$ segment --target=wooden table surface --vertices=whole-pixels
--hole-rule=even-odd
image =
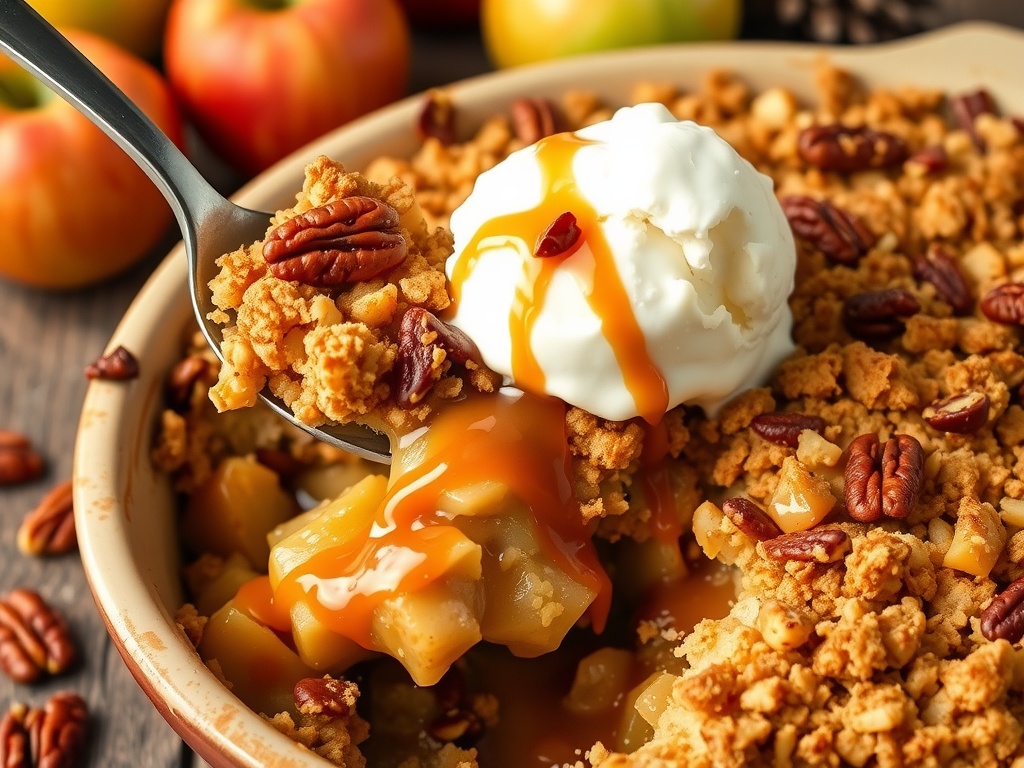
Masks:
[[[46,559],[27,557],[18,552],[14,539],[22,519],[53,485],[70,477],[77,424],[87,384],[82,369],[103,350],[121,316],[151,272],[180,236],[175,230],[137,267],[112,281],[90,289],[68,293],[45,293],[0,281],[0,428],[25,433],[48,461],[43,478],[24,486],[0,487],[0,596],[20,585],[35,589],[67,618],[80,655],[79,664],[67,674],[28,686],[17,684],[0,673],[0,717],[14,701],[41,706],[52,693],[68,688],[86,698],[90,711],[88,756],[80,765],[108,768],[168,768],[193,765],[193,754],[170,729],[133,680],[108,637],[92,599],[77,552]],[[413,93],[489,69],[475,29],[456,33],[416,33],[409,92]]]

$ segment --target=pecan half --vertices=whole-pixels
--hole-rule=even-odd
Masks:
[[[24,683],[34,682],[44,672],[54,675],[64,672],[74,663],[76,654],[67,625],[62,617],[36,593],[28,589],[20,588],[12,591],[0,601],[0,668],[14,680]]]
[[[844,325],[850,334],[861,339],[886,339],[902,334],[904,327],[903,319],[918,313],[921,309],[920,304],[914,295],[905,289],[899,288],[891,288],[881,290],[864,292],[850,296],[844,301],[842,317]]]
[[[956,95],[950,98],[949,103],[955,121],[959,128],[967,132],[978,149],[984,151],[985,143],[976,130],[975,121],[978,116],[985,113],[994,114],[996,110],[994,102],[990,94],[982,88],[976,91]]]
[[[841,529],[819,528],[785,534],[760,543],[764,555],[770,559],[781,562],[797,561],[802,562],[833,563],[843,558],[851,546],[848,534]]]
[[[34,480],[42,474],[44,463],[42,457],[33,448],[28,438],[17,432],[6,430],[0,430],[0,486],[20,484]]]
[[[511,121],[517,138],[525,145],[533,144],[545,137],[558,132],[560,119],[553,103],[549,100],[541,98],[521,98],[514,101],[511,107]]]
[[[351,682],[325,675],[324,677],[313,677],[301,679],[293,687],[293,698],[297,709],[305,715],[325,715],[332,718],[347,717],[354,711],[359,694],[358,686]]]
[[[577,224],[576,216],[568,211],[559,215],[538,238],[535,248],[534,255],[539,258],[547,258],[559,256],[569,253],[577,243],[581,235],[581,231]]]
[[[370,279],[401,263],[407,256],[408,244],[399,227],[399,215],[393,207],[375,198],[355,196],[339,199],[304,212],[282,223],[269,234],[263,246],[263,254],[274,277],[319,287],[334,287]]]
[[[802,130],[797,139],[798,154],[804,162],[821,170],[848,173],[871,169],[883,169],[900,165],[907,159],[909,152],[906,142],[896,135],[864,126],[847,126],[840,124],[810,126]]]
[[[983,314],[991,321],[1009,325],[1024,325],[1024,283],[1005,283],[990,290],[980,301],[980,308]]]
[[[870,249],[875,242],[875,236],[857,216],[825,200],[821,200],[805,195],[790,195],[781,199],[780,203],[795,236],[818,248],[831,262],[847,265],[856,264]]]
[[[981,614],[981,632],[988,640],[1005,639],[1014,644],[1024,638],[1024,576],[1012,583],[991,601]]]
[[[402,317],[398,336],[397,379],[396,400],[401,407],[410,408],[424,398],[441,374],[441,365],[446,358],[457,363],[481,360],[476,346],[468,336],[459,329],[443,322],[427,310],[417,307],[410,307]]]
[[[957,264],[945,248],[937,244],[932,244],[925,253],[916,256],[913,263],[914,274],[917,279],[932,285],[940,298],[950,305],[956,315],[970,314],[974,306],[971,292]]]
[[[119,346],[107,354],[100,357],[85,368],[85,376],[89,379],[122,380],[130,380],[136,378],[139,374],[139,367],[138,362],[134,355],[123,346]]]
[[[934,402],[922,410],[922,416],[929,425],[941,431],[959,434],[971,434],[983,427],[988,420],[989,408],[989,398],[985,393],[975,390],[969,390]]]
[[[201,355],[195,354],[186,357],[176,363],[167,378],[166,387],[168,403],[176,410],[185,409],[189,403],[196,385],[203,381],[211,371],[212,367],[209,361]]]
[[[942,144],[927,147],[916,152],[907,159],[906,163],[920,167],[925,175],[936,175],[945,172],[949,167],[949,161],[948,154]]]
[[[782,531],[776,522],[763,510],[753,502],[743,497],[735,497],[724,501],[721,508],[726,517],[741,531],[757,541],[765,541],[781,535]]]
[[[455,123],[455,109],[450,97],[446,92],[435,89],[428,92],[418,118],[417,125],[418,132],[421,138],[432,138],[447,146],[453,144],[457,138]]]
[[[51,696],[42,709],[32,708],[19,703],[12,704],[0,725],[0,767],[7,768],[70,768],[80,763],[85,744],[88,710],[85,701],[73,692],[59,692]]]
[[[823,435],[826,425],[825,420],[818,416],[792,412],[775,412],[757,415],[751,422],[751,428],[764,439],[776,444],[797,448],[801,432],[808,429]]]
[[[895,434],[883,444],[875,434],[870,433],[858,436],[850,443],[844,477],[844,497],[849,516],[860,522],[874,522],[883,516],[897,519],[906,517],[916,504],[920,493],[924,464],[924,451],[915,437],[904,434]]]
[[[73,511],[72,482],[68,480],[55,486],[32,511],[27,514],[18,530],[17,543],[19,550],[26,555],[52,555],[65,553],[77,547],[76,531]]]

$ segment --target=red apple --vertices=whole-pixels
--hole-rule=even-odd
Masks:
[[[7,58],[0,56],[0,229],[4,232],[0,258],[0,276],[43,288],[70,288],[95,283],[137,262],[164,236],[171,221],[171,211],[160,192],[128,156],[85,117]],[[169,87],[153,67],[128,52],[89,33],[64,30],[69,39],[174,140],[181,143],[181,119]]]
[[[173,0],[165,33],[165,66],[169,79],[206,142],[229,163],[248,173],[255,173],[327,131],[403,96],[408,72],[409,36],[404,16],[396,0]]]

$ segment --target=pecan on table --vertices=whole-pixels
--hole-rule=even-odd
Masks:
[[[1012,583],[991,601],[981,614],[981,629],[983,636],[990,640],[1005,639],[1014,644],[1024,638],[1024,576]]]
[[[811,430],[823,435],[826,424],[824,419],[818,416],[794,412],[774,412],[757,415],[751,422],[751,428],[761,437],[770,442],[792,448],[797,448],[800,435],[804,430]]]
[[[942,245],[932,244],[925,253],[916,257],[913,264],[914,275],[918,280],[931,284],[940,298],[950,305],[956,315],[968,315],[973,310],[974,302],[969,288],[958,266],[947,250]]]
[[[924,454],[920,443],[912,436],[898,433],[882,443],[876,435],[869,433],[856,438],[849,444],[844,479],[844,494],[847,511],[852,518],[860,522],[875,522],[883,516],[897,519],[906,517],[916,504],[920,493],[924,466]]]
[[[780,536],[783,532],[776,522],[763,510],[753,502],[743,497],[734,497],[724,501],[721,508],[726,517],[741,531],[748,536],[758,541],[765,541]]]
[[[99,379],[119,381],[137,378],[139,374],[139,367],[138,362],[134,355],[123,346],[119,346],[108,354],[101,356],[85,368],[85,376],[90,379]]]
[[[990,320],[997,323],[1009,325],[1024,325],[1024,283],[1005,283],[990,290],[980,301],[980,308],[983,314]]]
[[[464,364],[470,361],[479,361],[480,356],[476,346],[468,336],[459,329],[440,320],[430,312],[419,307],[411,307],[403,314],[398,335],[397,380],[396,400],[402,408],[412,407],[425,397],[441,374],[441,366],[445,359]]]
[[[76,653],[67,624],[62,617],[36,593],[28,589],[21,588],[10,591],[0,602],[0,668],[15,681],[23,683],[35,682],[44,672],[53,675],[59,674],[70,668],[75,661]]]
[[[24,519],[17,533],[17,544],[20,551],[27,555],[52,555],[65,553],[77,547],[76,531],[73,510],[73,491],[71,480],[56,485]]]
[[[867,340],[884,340],[900,335],[904,329],[904,319],[920,312],[921,307],[916,297],[904,288],[889,288],[880,290],[868,291],[852,295],[844,301],[842,315],[843,324],[849,333],[854,337]]]
[[[263,254],[273,275],[281,280],[292,280],[308,285],[327,288],[370,279],[400,264],[407,256],[408,244],[399,227],[399,215],[393,207],[375,198],[356,196],[339,199],[299,214],[276,227],[268,236],[263,246]]]
[[[969,390],[934,402],[922,410],[922,416],[927,423],[934,428],[946,432],[960,434],[971,434],[983,427],[988,419],[990,402],[986,393],[975,390]]]
[[[549,99],[535,98],[520,98],[513,102],[511,109],[511,121],[516,137],[525,145],[533,144],[545,137],[558,132],[561,120],[553,103]]]
[[[6,430],[0,430],[0,486],[24,483],[35,479],[42,474],[44,463],[41,455],[34,450],[28,438],[20,433]]]
[[[840,124],[810,126],[802,130],[797,138],[797,150],[800,157],[805,163],[825,171],[848,173],[871,169],[883,169],[901,165],[909,155],[907,144],[903,139],[893,134],[863,126],[847,126]]]
[[[832,262],[849,266],[857,263],[875,243],[875,236],[859,217],[825,200],[820,200],[807,195],[789,195],[780,200],[781,206],[796,237],[809,243],[819,249]]]
[[[87,705],[81,697],[71,692],[59,692],[50,697],[43,708],[39,709],[16,703],[12,705],[0,724],[0,767],[5,768],[72,768],[80,763],[84,751],[88,713]]]
[[[835,528],[821,528],[789,533],[761,542],[759,546],[767,558],[780,562],[796,561],[803,562],[832,563],[842,559],[849,550],[851,545],[849,536],[845,531]]]

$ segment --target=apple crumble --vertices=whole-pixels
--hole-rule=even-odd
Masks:
[[[171,378],[154,456],[185,495],[181,537],[191,557],[183,572],[191,599],[178,618],[203,660],[247,704],[308,748],[342,766],[774,766],[1024,766],[1024,453],[1024,357],[1016,350],[1024,312],[1024,137],[984,90],[956,95],[911,88],[867,90],[848,72],[822,65],[814,104],[778,87],[754,94],[731,73],[713,71],[693,91],[651,82],[636,85],[634,102],[661,102],[677,117],[712,127],[772,181],[797,245],[795,287],[789,299],[795,350],[772,373],[715,410],[680,404],[658,419],[609,420],[556,400],[519,396],[485,364],[471,339],[447,320],[452,297],[444,269],[454,243],[447,222],[480,173],[557,126],[574,131],[611,117],[613,107],[584,92],[569,93],[558,103],[524,99],[459,144],[425,118],[426,140],[412,159],[381,158],[358,175],[323,157],[310,164],[295,207],[276,214],[266,240],[224,256],[213,288],[224,330],[224,366],[194,338]],[[308,424],[357,420],[393,435],[393,474],[313,441],[252,404],[265,386]],[[302,231],[339,224],[333,259],[300,241]],[[368,234],[361,246],[345,252],[345,238]]]

